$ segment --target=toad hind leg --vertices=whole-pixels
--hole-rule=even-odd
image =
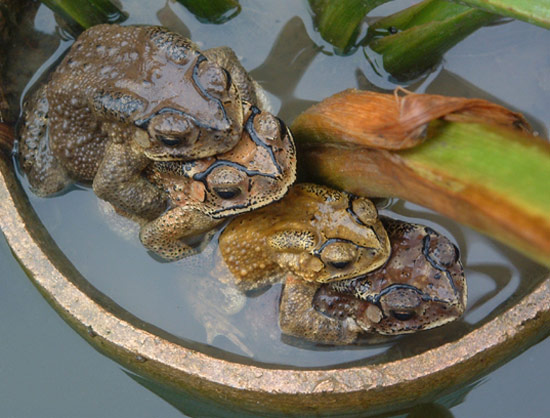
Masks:
[[[97,196],[128,213],[149,220],[154,219],[166,209],[166,201],[159,189],[145,179],[141,173],[151,161],[129,143],[121,143],[109,142],[106,146],[104,157],[93,180],[93,190]]]
[[[172,209],[155,219],[142,226],[140,233],[140,240],[145,247],[163,258],[170,261],[174,261],[200,252],[200,248],[193,247],[184,241],[187,238],[192,238],[209,232],[221,222],[206,215],[195,208],[188,206],[181,206]]]
[[[207,335],[206,339],[208,344],[213,344],[214,339],[218,336],[222,336],[225,337],[250,357],[253,357],[253,353],[242,340],[245,338],[244,334],[226,318],[206,314],[200,319],[204,322],[205,330]]]
[[[329,317],[318,311],[313,306],[313,299],[320,284],[313,282],[307,282],[288,274],[286,279],[280,304],[279,325],[283,333],[300,338],[304,338],[311,341],[326,344],[349,344],[354,342],[361,330],[352,318],[341,320]]]
[[[23,116],[24,121],[19,133],[19,158],[20,166],[26,174],[32,191],[39,196],[47,196],[59,192],[73,182],[65,169],[53,154],[49,146],[49,137],[47,128],[48,120],[48,102],[46,96],[46,87],[43,86],[36,91],[25,105]]]

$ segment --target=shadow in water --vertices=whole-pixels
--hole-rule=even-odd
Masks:
[[[26,9],[20,22],[11,29],[16,32],[8,50],[3,71],[5,81],[2,85],[4,97],[1,98],[0,105],[5,108],[2,115],[6,122],[14,123],[19,113],[21,93],[40,67],[50,59],[61,43],[59,37],[54,34],[48,34],[36,28],[34,24],[38,8],[36,3]],[[4,99],[7,103],[1,103]]]
[[[365,90],[370,91],[381,93],[390,93],[394,88],[388,88],[386,89],[378,86],[369,80],[363,71],[359,67],[355,71],[355,76],[357,84],[357,88],[361,90]]]
[[[269,417],[278,417],[289,416],[288,414],[281,414],[265,413],[257,414],[204,399],[197,395],[174,389],[127,371],[123,370],[131,379],[158,396],[184,414],[190,417],[232,418],[241,417],[246,418]],[[401,418],[418,418],[422,417],[439,418],[450,418],[454,416],[449,409],[464,402],[469,392],[483,382],[483,379],[460,388],[455,391],[436,400],[425,400],[408,408],[382,414],[373,415],[367,411],[337,415],[341,417]],[[298,416],[291,413],[290,416]]]
[[[472,311],[483,305],[494,297],[508,285],[512,279],[513,273],[508,267],[497,264],[480,264],[478,265],[469,265],[468,269],[488,277],[495,283],[495,288],[485,294],[468,307],[468,311]]]
[[[452,96],[479,98],[498,104],[507,108],[524,114],[531,124],[534,130],[539,133],[542,137],[547,138],[548,134],[544,122],[540,121],[532,116],[490,94],[484,90],[473,84],[456,74],[448,70],[442,69],[426,88],[425,93]]]
[[[492,245],[497,252],[501,254],[503,258],[507,259],[513,265],[517,267],[519,271],[520,279],[518,286],[511,297],[503,305],[508,306],[516,302],[518,298],[524,297],[528,293],[535,287],[541,283],[542,279],[548,275],[548,268],[542,265],[530,260],[525,256],[502,243],[494,241]]]
[[[193,394],[171,388],[130,372],[123,370],[129,377],[167,402],[181,412],[190,417],[213,417],[236,418],[240,417],[247,418],[253,418],[273,416],[274,415],[259,415],[236,409],[233,409],[226,405],[218,404],[211,401],[207,401],[197,394]]]
[[[159,9],[156,14],[157,18],[162,25],[170,30],[180,34],[187,38],[191,39],[191,33],[187,26],[184,23],[171,8],[171,2],[167,1],[164,7]]]
[[[435,403],[429,403],[425,404],[420,404],[413,408],[407,413],[406,418],[425,418],[429,417],[434,418],[452,418],[455,416],[445,406]]]
[[[249,72],[252,78],[259,82],[264,89],[277,96],[284,105],[279,114],[282,119],[290,123],[292,118],[312,105],[315,101],[301,99],[295,96],[295,89],[311,63],[321,50],[310,38],[302,21],[299,17],[293,17],[286,23],[277,37],[267,58],[260,66]]]

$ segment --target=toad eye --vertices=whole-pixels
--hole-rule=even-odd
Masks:
[[[391,315],[396,319],[400,321],[406,321],[411,319],[417,314],[413,311],[397,311],[391,310]]]
[[[229,187],[225,188],[219,187],[214,187],[213,190],[220,198],[228,200],[232,199],[240,195],[242,190],[238,187]]]
[[[246,199],[246,194],[249,184],[247,174],[236,167],[221,165],[216,167],[208,174],[207,178],[208,188],[212,191],[214,196],[224,200],[230,200],[238,198]],[[224,162],[218,161],[218,163],[225,164]]]
[[[331,242],[329,240],[329,243],[325,245],[320,254],[322,261],[327,265],[333,268],[340,270],[344,269],[348,267],[357,260],[358,256],[357,248],[353,243],[337,241]]]
[[[163,135],[156,135],[157,140],[158,140],[164,144],[171,147],[181,144],[182,140],[182,138],[174,137],[170,137]]]
[[[161,109],[158,114],[153,117],[148,125],[147,130],[150,136],[155,139],[158,145],[162,144],[168,147],[172,147],[191,146],[196,143],[200,135],[200,130],[192,119],[186,115],[174,111],[170,111],[165,109]]]
[[[331,261],[327,263],[334,268],[339,269],[343,269],[347,267],[351,264],[351,260],[346,260],[348,261]]]

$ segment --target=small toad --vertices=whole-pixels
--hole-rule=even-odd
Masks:
[[[92,27],[81,34],[45,85],[41,86],[25,105],[18,142],[21,167],[28,177],[32,190],[39,196],[53,195],[74,181],[92,182],[95,193],[119,209],[146,219],[153,219],[166,209],[166,196],[141,175],[151,161],[184,161],[204,158],[231,150],[241,138],[244,119],[242,100],[257,104],[256,87],[229,48],[216,48],[201,52],[190,40],[157,26],[124,26],[104,24]]]
[[[159,217],[143,225],[140,232],[140,238],[145,247],[167,260],[176,260],[197,252],[197,247],[192,245],[200,235],[209,232],[228,217],[258,209],[282,198],[296,179],[296,157],[294,144],[290,132],[283,122],[268,112],[262,111],[253,105],[245,105],[245,114],[246,120],[241,140],[231,151],[212,157],[186,162],[154,162],[147,171],[147,177],[151,183],[157,185],[169,197],[170,209]]]
[[[280,326],[284,333],[316,342],[332,344],[348,344],[354,342],[362,332],[389,335],[410,333],[433,328],[455,320],[463,314],[466,305],[467,287],[458,249],[449,239],[428,227],[382,217],[382,221],[389,235],[392,246],[391,256],[384,266],[363,276],[321,285],[307,283],[294,277],[287,278],[280,306]]]

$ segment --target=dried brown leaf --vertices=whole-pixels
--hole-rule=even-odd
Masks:
[[[304,112],[296,120],[292,126],[297,136],[306,131],[310,139],[319,142],[333,142],[333,138],[338,138],[340,143],[352,143],[378,149],[397,150],[411,148],[424,141],[427,124],[436,119],[444,119],[450,121],[490,123],[530,132],[531,128],[522,115],[498,105],[482,99],[459,98],[436,95],[410,93],[403,89],[396,89],[394,95],[349,89],[328,98]]]

